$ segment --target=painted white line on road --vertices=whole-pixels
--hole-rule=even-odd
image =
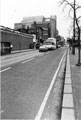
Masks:
[[[10,67],[7,68],[0,71],[1,72],[3,72],[8,70],[12,68]]]
[[[0,114],[4,112],[4,110],[2,110],[1,109]]]
[[[65,51],[62,57],[58,67],[54,75],[50,85],[47,91],[43,101],[36,116],[35,119],[36,120],[40,120],[42,116],[45,106],[50,94],[55,81],[57,75],[60,68],[62,62],[66,53],[66,51]]]
[[[23,64],[34,59],[35,58],[31,58],[27,60],[22,62],[22,64]]]

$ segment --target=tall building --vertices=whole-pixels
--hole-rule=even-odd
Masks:
[[[57,20],[56,16],[51,16],[50,18],[51,30],[51,37],[55,37],[56,39],[56,35],[57,23],[55,22],[57,22],[56,18]]]
[[[24,23],[26,27],[29,25],[33,24],[34,20],[35,21],[38,23],[39,22],[43,22],[44,18],[44,16],[33,16],[29,17],[23,17],[23,20],[21,22],[23,25]]]
[[[56,15],[52,16],[48,17],[50,18],[46,18],[43,16],[39,16],[25,17],[23,19],[21,22],[22,23],[15,23],[14,25],[14,29],[18,30],[18,29],[22,28],[21,29],[25,28],[23,29],[28,29],[29,33],[33,33],[36,34],[37,39],[40,39],[38,38],[42,37],[42,39],[47,39],[49,37],[56,37],[56,32],[57,34],[56,30],[57,32],[57,19]]]

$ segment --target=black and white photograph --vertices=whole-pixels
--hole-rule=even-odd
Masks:
[[[81,120],[81,0],[0,0],[0,120]]]

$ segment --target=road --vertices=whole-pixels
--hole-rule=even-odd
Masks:
[[[42,104],[51,82],[57,69],[63,55],[65,50],[65,48],[60,48],[56,50],[43,53],[39,53],[38,51],[30,52],[26,52],[14,54],[6,57],[5,56],[0,60],[2,60],[1,65],[1,104],[1,111],[0,111],[2,120],[3,119],[28,119],[26,120],[32,119],[36,119],[39,110],[40,113],[41,109],[40,111],[41,104]],[[41,118],[42,116],[44,110],[42,110],[41,114]],[[43,109],[45,109],[44,107],[43,105]]]

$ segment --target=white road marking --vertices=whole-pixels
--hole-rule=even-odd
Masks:
[[[12,68],[10,67],[7,68],[0,71],[1,72],[3,72],[8,70]]]
[[[27,60],[22,62],[22,64],[23,64],[34,59],[35,58],[31,58]]]
[[[48,99],[53,86],[57,75],[59,70],[64,57],[66,53],[66,51],[65,51],[62,57],[58,67],[54,75],[50,85],[47,91],[43,101],[36,116],[35,119],[36,120],[40,120],[42,116],[42,114],[44,110],[46,103]]]
[[[2,110],[1,109],[0,114],[4,112],[4,110]]]

